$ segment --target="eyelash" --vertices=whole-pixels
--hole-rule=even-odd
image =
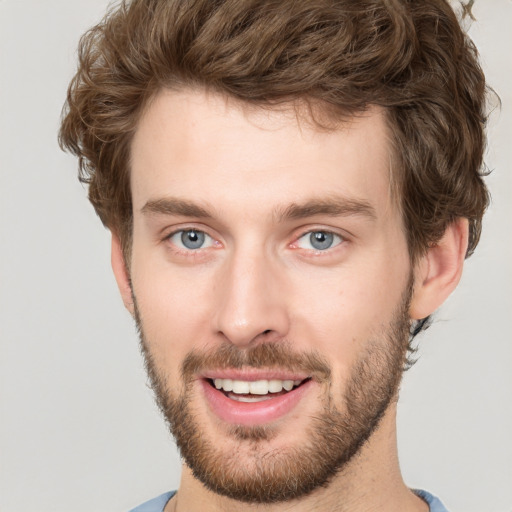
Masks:
[[[295,240],[290,246],[294,248],[296,247],[300,249],[299,242],[309,236],[310,242],[312,242],[311,237],[315,234],[321,234],[328,237],[332,237],[331,244],[327,248],[321,249],[312,247],[311,249],[308,248],[304,250],[313,252],[315,256],[330,252],[343,243],[346,242],[346,238],[339,233],[331,230],[325,229],[310,229],[304,232],[299,236]]]
[[[163,241],[171,245],[174,252],[188,256],[198,256],[202,251],[212,247],[220,247],[221,243],[216,240],[213,236],[209,235],[206,231],[190,226],[177,229],[168,234],[164,237]],[[324,254],[329,253],[337,247],[347,241],[345,237],[338,233],[327,229],[311,229],[302,232],[294,241],[287,246],[294,249],[303,249],[316,256],[320,256]],[[176,242],[172,242],[173,237],[180,234],[182,235],[188,232],[194,232],[208,238],[211,242],[207,247],[201,246],[197,248],[180,247]],[[299,242],[309,235],[310,239],[314,233],[326,235],[332,237],[332,245],[323,249],[308,248],[300,247]]]
[[[167,242],[174,247],[175,252],[177,252],[188,255],[194,255],[198,253],[202,249],[206,249],[214,245],[219,244],[214,237],[210,236],[206,231],[193,227],[185,227],[180,229],[175,230],[164,237],[164,241]],[[210,239],[212,243],[206,247],[201,246],[195,249],[191,248],[184,247],[180,247],[175,243],[171,242],[174,236],[181,234],[181,236],[186,233],[194,232]]]

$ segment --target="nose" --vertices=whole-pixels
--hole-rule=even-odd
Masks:
[[[217,286],[217,298],[214,317],[214,328],[217,334],[222,336],[231,343],[241,348],[247,347],[263,340],[269,341],[283,338],[288,334],[289,326],[289,319],[285,281],[282,269],[269,257],[265,257],[263,251],[258,254],[250,254],[239,252],[233,255],[226,261]]]

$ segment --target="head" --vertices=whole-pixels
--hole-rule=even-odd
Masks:
[[[125,1],[82,37],[79,50],[80,66],[70,86],[60,134],[61,145],[80,157],[80,179],[89,185],[89,197],[103,223],[120,236],[128,259],[131,241],[132,209],[130,185],[130,147],[138,122],[151,99],[162,89],[180,90],[199,85],[250,104],[268,108],[288,102],[305,102],[329,115],[321,124],[342,120],[376,105],[384,108],[392,145],[391,183],[405,224],[410,254],[413,261],[439,239],[447,226],[459,216],[469,220],[468,256],[474,251],[480,236],[482,217],[489,199],[481,174],[485,135],[485,81],[474,46],[462,31],[448,2],[441,0],[424,2],[367,0],[359,2],[331,1],[294,2],[184,1]]]
[[[451,250],[459,259],[474,252],[488,198],[482,177],[485,83],[474,46],[461,30],[447,1],[314,0],[310,2],[178,0],[136,0],[122,3],[81,39],[79,69],[70,86],[59,141],[80,158],[80,178],[89,185],[89,198],[115,240],[114,268],[126,303],[138,321],[149,372],[161,406],[196,477],[221,494],[252,501],[280,501],[327,484],[369,440],[395,398],[406,356],[410,329],[422,321],[445,296],[445,291],[431,300],[416,300],[417,277],[447,266],[440,257]],[[216,406],[213,380],[253,380],[252,369],[264,380],[285,377],[300,384],[293,394],[303,415],[315,417],[298,437],[297,445],[283,445],[282,418],[233,422],[234,411],[228,412],[228,428],[208,419]],[[324,230],[325,218],[339,214],[356,218],[352,232],[369,233],[373,215],[381,243],[362,251],[357,264],[343,267],[341,253],[325,265],[284,258],[251,259],[254,240],[246,237],[239,221],[267,240],[288,239],[286,247],[296,254],[340,246],[352,229]],[[164,230],[163,216],[178,218],[183,230],[166,233],[165,241],[173,246],[172,273],[149,249],[150,231]],[[209,479],[212,467],[234,464],[225,453],[215,451],[218,436],[243,445],[248,471],[238,467]],[[268,163],[256,153],[251,158],[262,165],[242,173],[252,143],[266,152]],[[198,276],[192,267],[205,277],[190,292],[169,296],[168,287],[179,290]],[[300,233],[294,220],[320,221],[318,229]],[[337,185],[348,184],[354,195],[340,204]],[[193,266],[181,251],[200,247]],[[341,329],[347,332],[333,351],[329,344]],[[194,186],[209,190],[194,203]],[[331,162],[344,162],[344,172],[335,173]],[[181,323],[192,304],[195,312],[190,322]],[[301,396],[316,396],[315,405],[303,403]],[[317,282],[323,287],[320,295],[311,291]],[[294,159],[281,149],[294,147]],[[208,149],[208,159],[196,156]],[[315,176],[309,171],[319,161]],[[188,150],[190,140],[200,144]],[[203,409],[202,396],[211,405]]]

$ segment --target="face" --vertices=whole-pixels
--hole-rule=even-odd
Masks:
[[[140,328],[149,373],[160,405],[170,425],[184,459],[196,477],[213,491],[242,501],[273,502],[297,498],[330,481],[348,463],[374,431],[397,391],[405,356],[409,329],[408,305],[411,294],[411,271],[402,221],[390,195],[389,170],[390,157],[385,119],[379,110],[370,111],[327,132],[298,117],[292,107],[270,110],[245,107],[215,94],[191,90],[179,92],[163,91],[155,98],[141,120],[132,144],[133,245],[129,270],[136,318]]]

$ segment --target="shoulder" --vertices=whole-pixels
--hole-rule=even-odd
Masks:
[[[129,512],[163,512],[165,506],[174,495],[176,491],[172,491],[163,494],[144,503],[134,508]],[[415,494],[424,500],[430,506],[430,512],[448,512],[442,503],[438,498],[424,490],[414,490]]]
[[[422,490],[414,490],[413,492],[422,499],[428,504],[430,508],[430,512],[448,512],[448,511],[439,499],[426,491]]]
[[[165,506],[168,502],[174,495],[177,491],[172,491],[163,494],[144,503],[130,510],[130,512],[163,512]]]

